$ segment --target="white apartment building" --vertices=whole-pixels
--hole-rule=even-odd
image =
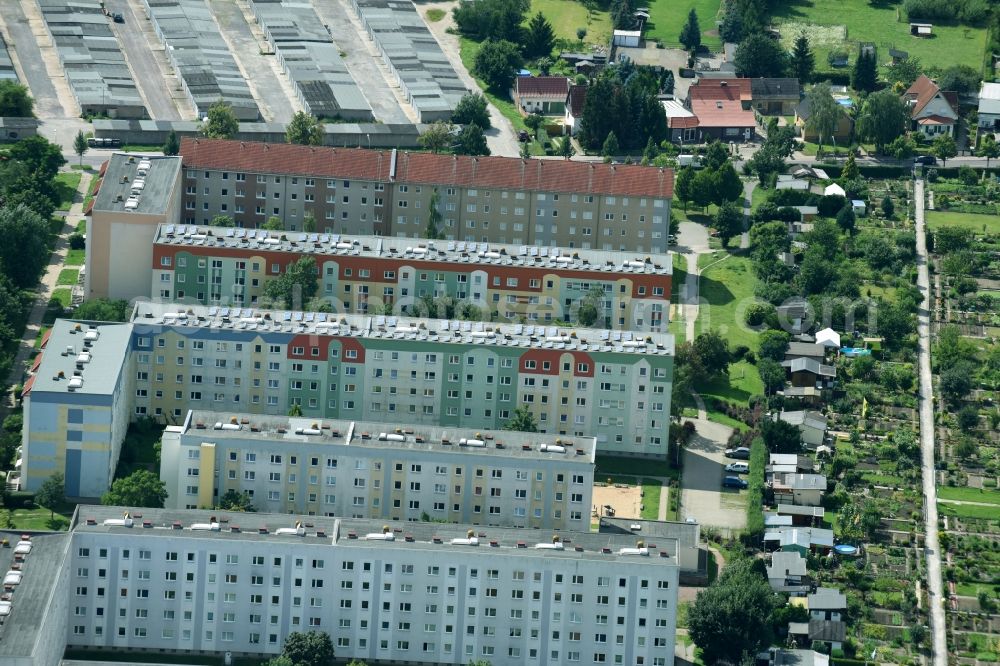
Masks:
[[[168,508],[212,508],[230,490],[246,495],[257,510],[266,512],[397,520],[434,520],[481,525],[588,531],[590,522],[596,438],[496,430],[362,422],[218,412],[189,411],[181,426],[168,426],[162,437],[160,476],[168,488]]]
[[[330,635],[339,659],[363,659],[371,663],[464,664],[473,659],[487,659],[495,666],[531,664],[617,664],[667,666],[673,663],[678,578],[677,541],[665,538],[649,544],[630,535],[564,532],[557,537],[542,531],[447,524],[392,522],[315,517],[298,523],[288,515],[145,509],[129,514],[122,507],[80,506],[73,526],[69,560],[67,644],[74,647],[266,656],[279,653],[284,637],[295,631],[320,630]]]

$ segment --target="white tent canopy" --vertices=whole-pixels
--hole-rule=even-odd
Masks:
[[[835,183],[831,183],[833,184],[827,186],[824,191],[824,195],[827,196],[835,195],[846,196],[846,192],[842,187]]]
[[[840,348],[841,344],[840,335],[831,328],[826,328],[816,333],[816,343],[828,347]]]

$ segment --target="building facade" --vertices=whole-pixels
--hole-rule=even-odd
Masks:
[[[208,412],[189,412],[181,426],[168,426],[162,437],[160,476],[168,488],[168,508],[208,508],[219,505],[219,499],[230,490],[245,495],[256,509],[265,512],[394,520],[431,520],[486,525],[584,531],[589,530],[596,439],[501,431],[494,432],[432,427],[401,427],[385,424]]]
[[[669,665],[673,664],[678,576],[675,541],[664,539],[650,545],[631,536],[573,532],[550,538],[539,531],[425,523],[393,523],[320,517],[298,522],[286,515],[143,509],[141,517],[113,507],[80,506],[72,531],[68,589],[70,611],[66,641],[70,647],[265,656],[279,654],[284,637],[294,631],[322,630],[330,635],[338,658],[404,663],[463,664],[482,657],[499,666],[529,664],[588,663]]]
[[[259,228],[275,216],[287,231],[307,231],[305,218],[311,215],[317,232],[425,238],[433,202],[441,218],[439,231],[447,240],[657,253],[667,251],[673,179],[673,170],[651,167],[495,157],[478,157],[302,146],[184,138],[181,149],[184,167],[181,223],[206,225],[217,215],[231,216],[238,227]]]
[[[317,263],[319,295],[334,313],[394,312],[401,315],[423,310],[428,298],[449,297],[476,307],[480,313],[495,320],[540,323],[576,320],[579,305],[594,287],[603,291],[603,326],[638,331],[665,331],[668,323],[672,270],[671,256],[592,250],[552,250],[545,248],[445,241],[417,242],[385,237],[217,228],[170,224],[157,227],[153,242],[150,296],[185,303],[259,307],[267,302],[267,285],[280,277],[289,265],[303,257],[312,257]]]

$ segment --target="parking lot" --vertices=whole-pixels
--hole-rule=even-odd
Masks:
[[[733,430],[729,427],[703,419],[688,419],[695,423],[697,434],[691,439],[683,454],[683,477],[681,501],[681,516],[694,518],[703,525],[721,528],[740,529],[746,526],[745,491],[723,488],[724,466],[734,460],[725,459],[724,452],[726,443]]]

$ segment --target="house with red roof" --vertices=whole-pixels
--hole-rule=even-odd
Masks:
[[[752,107],[751,79],[734,78],[724,79],[701,78],[696,84],[690,86],[686,106],[697,118],[698,142],[705,142],[715,139],[727,142],[752,140],[755,135],[757,122]]]
[[[554,76],[517,76],[515,80],[511,95],[521,113],[525,115],[536,113],[543,115],[561,115],[565,113],[567,97],[570,87],[570,79],[566,77]]]
[[[930,139],[941,134],[954,134],[958,119],[958,102],[957,93],[950,91],[942,91],[932,79],[922,74],[906,91],[903,96],[909,107],[914,128]]]
[[[583,111],[587,93],[587,86],[582,84],[571,84],[566,97],[564,120],[564,127],[567,134],[574,135],[578,130],[580,121],[583,115]]]

